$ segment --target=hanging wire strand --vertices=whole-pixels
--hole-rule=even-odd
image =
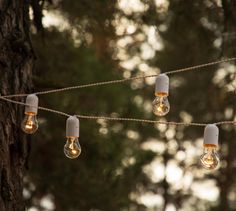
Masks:
[[[68,87],[50,90],[37,92],[33,94],[39,95],[42,95],[47,94],[61,92],[77,89],[92,87],[97,86],[112,84],[123,83],[129,81],[143,79],[151,77],[155,77],[159,75],[160,74],[153,74],[151,75],[139,76],[123,79],[113,80],[109,81],[97,82],[88,84],[72,86]],[[178,69],[166,72],[164,73],[168,75],[169,75],[177,73],[195,70],[199,70],[202,68],[218,64],[226,62],[236,61],[236,57],[231,57],[233,58],[224,59],[211,62],[194,66],[189,67],[185,68]],[[8,95],[2,96],[6,98],[20,97],[24,97],[28,95],[29,94],[14,94],[12,95]]]
[[[184,126],[194,126],[205,127],[205,126],[210,123],[197,123],[193,122],[189,123],[181,122],[163,121],[149,120],[145,119],[127,118],[114,117],[98,116],[79,115],[76,115],[78,118],[85,119],[93,120],[102,119],[109,121],[122,121],[135,122],[142,123],[161,124],[169,125]],[[38,105],[38,109],[64,116],[68,117],[72,115],[70,115],[66,113],[52,109],[47,108],[39,106]],[[17,101],[5,98],[6,97],[0,96],[0,99],[4,100],[4,101],[20,105],[25,106],[32,106],[32,105]],[[236,124],[236,121],[220,121],[222,122],[211,123],[214,124],[219,125],[232,124]]]
[[[0,100],[1,99],[8,102],[24,106],[27,106],[36,107],[40,110],[42,110],[57,114],[62,115],[67,117],[71,116],[69,114],[59,111],[52,109],[47,108],[39,106],[35,106],[21,102],[5,98],[6,97],[0,96]]]
[[[231,124],[236,124],[236,121],[220,121],[222,122],[217,122],[213,124],[218,125]]]
[[[112,121],[123,121],[136,122],[143,123],[160,124],[170,125],[189,126],[202,126],[202,127],[207,125],[208,124],[200,123],[193,123],[175,122],[160,121],[150,120],[143,119],[127,118],[112,117],[98,116],[93,116],[79,115],[75,115],[79,118],[83,119],[102,119]]]
[[[228,62],[235,61],[236,59],[236,57],[232,57],[232,58],[223,59],[207,63],[194,66],[185,68],[178,69],[166,72],[164,73],[168,75],[169,75],[177,73],[189,71],[194,70],[201,70],[201,68],[202,68],[218,64]]]

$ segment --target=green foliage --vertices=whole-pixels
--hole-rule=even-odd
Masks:
[[[138,196],[148,192],[158,195],[164,200],[155,210],[165,210],[170,203],[178,210],[236,210],[232,197],[235,192],[235,144],[233,140],[236,134],[235,129],[231,126],[220,128],[221,153],[222,167],[217,172],[209,173],[199,168],[197,161],[201,151],[201,139],[203,132],[203,128],[164,127],[149,125],[119,122],[92,121],[80,119],[80,142],[83,154],[76,160],[67,160],[63,154],[63,146],[65,142],[65,118],[49,113],[40,112],[39,117],[41,122],[39,131],[34,138],[30,169],[27,181],[34,184],[36,189],[31,191],[31,198],[26,202],[31,206],[41,206],[38,201],[47,194],[52,196],[57,210],[148,210],[138,199]],[[194,1],[181,0],[169,1],[168,9],[159,8],[153,1],[141,1],[147,9],[141,12],[127,12],[118,8],[118,1],[73,1],[69,0],[46,6],[48,11],[59,11],[71,25],[67,30],[61,30],[55,27],[45,28],[44,41],[40,35],[33,35],[33,43],[37,56],[35,79],[36,90],[49,89],[116,79],[129,72],[131,76],[145,72],[140,67],[141,62],[148,65],[150,69],[161,68],[162,72],[178,68],[207,62],[218,59],[222,56],[230,57],[235,55],[235,27],[229,18],[235,15],[232,10],[226,10],[212,1]],[[218,67],[214,66],[203,71],[171,75],[170,100],[171,110],[166,119],[172,121],[181,121],[190,120],[198,122],[216,122],[235,118],[235,97],[227,84],[236,79],[230,73],[228,64],[224,64],[226,79],[216,80]],[[44,96],[40,96],[40,104],[72,114],[107,115],[126,117],[155,119],[149,109],[153,94],[154,85],[148,85],[147,81],[136,82],[95,87]],[[192,187],[199,182],[203,183],[212,180],[219,193],[218,200],[212,201],[200,198]],[[148,50],[142,50],[144,44],[150,42],[144,27],[152,27],[155,31],[155,35],[163,45],[163,49],[156,49],[149,43],[155,55],[146,59],[141,55]],[[152,161],[158,161],[163,177],[154,180],[144,169],[151,165]],[[118,22],[123,18],[127,19],[127,26],[134,24],[136,29],[133,33],[125,32],[121,35],[116,33]],[[170,179],[178,176],[166,173],[173,163],[178,166],[182,174],[181,181],[175,182]],[[140,60],[138,65],[131,69],[121,66],[120,62],[126,61],[137,56]],[[117,41],[128,37],[133,41],[123,46],[118,46]],[[150,142],[153,139],[158,149],[144,149],[144,145]],[[189,185],[183,185],[190,174],[193,181]],[[123,50],[127,55],[123,57],[116,56]],[[76,36],[72,34],[73,29],[77,32]],[[228,19],[223,19],[226,11]],[[190,151],[194,148],[195,154]]]

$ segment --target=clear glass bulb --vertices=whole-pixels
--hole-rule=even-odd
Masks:
[[[214,145],[204,145],[204,153],[201,155],[200,160],[201,164],[205,169],[212,170],[217,169],[219,167],[220,161],[217,151],[217,147]]]
[[[74,137],[67,137],[67,140],[65,145],[64,146],[64,153],[68,158],[73,159],[78,157],[81,153],[81,147],[79,143],[78,138]]]
[[[166,115],[169,111],[170,109],[170,105],[166,94],[159,95],[157,94],[155,99],[154,100],[152,104],[153,106],[153,113],[158,116],[162,116]]]
[[[24,132],[28,134],[32,134],[36,132],[38,128],[38,122],[36,116],[36,114],[34,113],[25,113],[25,116],[21,124],[21,127]]]

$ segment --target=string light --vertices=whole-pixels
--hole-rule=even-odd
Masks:
[[[64,146],[64,153],[68,158],[73,159],[77,158],[81,153],[81,146],[80,146],[78,138],[79,138],[79,119],[75,116],[71,116],[67,119],[66,124],[66,136],[67,140],[65,145]]]
[[[146,123],[189,126],[205,126],[204,135],[204,145],[203,143],[204,152],[200,159],[200,161],[204,168],[211,170],[216,169],[219,165],[219,158],[217,152],[219,131],[217,125],[230,124],[236,124],[236,121],[224,121],[211,124],[201,123],[195,123],[159,121],[143,119],[127,118],[116,117],[94,116],[79,115],[71,116],[68,114],[60,111],[38,106],[38,97],[35,95],[54,93],[83,88],[103,85],[120,83],[132,80],[142,79],[150,77],[156,77],[155,98],[153,102],[153,112],[159,116],[164,116],[169,112],[170,106],[167,98],[169,94],[169,77],[166,75],[173,74],[193,70],[198,70],[201,68],[217,64],[236,60],[236,57],[226,59],[190,67],[178,69],[160,74],[132,77],[132,78],[109,81],[100,82],[57,89],[39,92],[35,94],[19,94],[0,96],[0,100],[25,106],[25,117],[21,125],[23,131],[29,134],[34,133],[38,128],[38,124],[36,116],[38,109],[54,113],[68,117],[66,124],[66,136],[67,140],[64,148],[64,152],[67,157],[73,159],[78,157],[81,153],[81,148],[79,142],[79,119],[76,117],[87,119],[102,119],[112,121],[128,121]],[[21,102],[9,99],[7,98],[18,97],[23,97],[27,95],[26,103]]]
[[[210,170],[218,169],[220,161],[219,158],[217,151],[218,143],[219,131],[218,127],[214,124],[209,124],[205,127],[204,134],[204,144],[203,142],[204,153],[201,155],[200,160],[201,163],[204,168]]]
[[[169,90],[169,77],[165,74],[161,74],[156,78],[155,95],[156,96],[152,104],[153,106],[153,113],[158,116],[162,116],[166,115],[169,111],[170,110],[170,106],[167,96],[168,98]]]
[[[92,116],[80,115],[70,116],[69,114],[56,110],[29,104],[9,99],[0,96],[0,99],[4,100],[4,101],[20,105],[36,107],[40,110],[42,110],[50,112],[70,118],[67,119],[67,124],[66,131],[67,141],[64,147],[64,152],[66,156],[72,159],[78,157],[81,152],[81,148],[78,141],[79,133],[79,120],[77,117],[84,119],[88,119],[93,120],[102,119],[110,121],[126,121],[142,123],[163,124],[167,125],[186,126],[190,126],[205,127],[204,136],[204,142],[203,146],[204,148],[204,152],[200,159],[200,161],[204,168],[211,170],[216,169],[219,165],[219,160],[217,152],[216,152],[218,144],[218,129],[217,125],[224,125],[231,124],[235,125],[236,121],[223,121],[210,124],[193,122],[189,123],[181,122],[177,122],[159,121],[142,119],[128,118],[111,117],[99,116]],[[75,151],[71,150],[75,149]]]
[[[24,132],[28,134],[32,134],[36,132],[38,128],[38,122],[36,117],[38,109],[38,97],[34,94],[29,94],[26,99],[26,103],[27,105],[25,107],[25,116],[21,124],[21,127]]]

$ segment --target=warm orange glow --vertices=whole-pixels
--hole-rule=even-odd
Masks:
[[[25,127],[27,130],[31,130],[33,127],[33,121],[27,121]]]
[[[216,148],[218,147],[214,144],[204,144],[204,148]]]
[[[170,107],[167,97],[168,96],[156,96],[156,97],[153,102],[152,104],[153,106],[153,110],[154,114],[158,116],[162,116],[166,115],[169,111]],[[162,95],[164,95],[163,92]]]
[[[155,96],[163,97],[168,96],[168,93],[162,92],[155,92]]]
[[[21,127],[24,132],[28,134],[31,134],[35,132],[38,128],[38,124],[36,116],[36,114],[31,112],[25,112],[25,116],[21,124]]]
[[[81,148],[79,144],[78,138],[76,137],[67,137],[67,141],[64,147],[64,152],[67,157],[71,159],[77,158],[80,154],[81,152]]]
[[[213,144],[205,144],[204,147],[204,152],[202,156],[200,158],[201,163],[203,167],[209,170],[213,170],[218,168],[220,162],[217,152],[217,146]]]
[[[72,149],[71,152],[71,153],[75,155],[79,152],[76,150]]]
[[[33,116],[37,114],[33,112],[25,112],[26,115]]]

